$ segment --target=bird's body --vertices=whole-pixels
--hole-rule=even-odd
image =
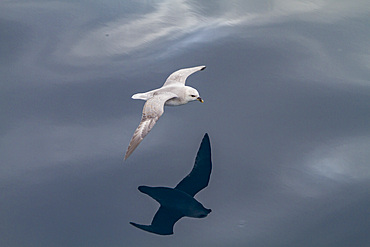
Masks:
[[[199,95],[199,94],[194,88],[187,86],[182,87],[172,86],[165,86],[160,88],[149,91],[145,93],[138,93],[133,95],[131,99],[136,99],[147,100],[158,94],[164,94],[168,92],[175,93],[174,97],[168,100],[164,103],[167,106],[176,106],[185,104],[194,99],[189,100],[186,96],[188,94],[192,94],[189,92],[193,91],[193,95]]]
[[[139,191],[150,196],[151,197],[161,204],[161,206],[176,211],[180,212],[184,216],[195,218],[201,218],[205,217],[210,213],[210,209],[207,209],[199,202],[193,197],[186,193],[180,190],[166,187],[158,187],[140,186]]]
[[[185,104],[191,101],[197,100],[203,102],[197,90],[191,87],[185,85],[186,78],[193,73],[197,71],[204,70],[206,66],[197,66],[197,67],[182,69],[171,74],[161,88],[156,89],[143,93],[133,94],[132,99],[138,99],[145,100],[146,102],[143,108],[142,117],[140,124],[135,131],[125,155],[125,160],[129,157],[136,148],[153,127],[164,111],[164,105],[173,106],[177,106]]]

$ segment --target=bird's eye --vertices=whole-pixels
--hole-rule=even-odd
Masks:
[[[196,97],[196,95],[191,95],[191,97]]]

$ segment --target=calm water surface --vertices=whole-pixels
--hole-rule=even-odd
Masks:
[[[370,133],[370,4],[366,1],[300,1],[282,0],[250,1],[115,1],[64,1],[21,0],[0,2],[0,93],[2,118],[0,124],[0,246],[254,246],[369,246]],[[130,221],[149,224],[159,204],[137,191],[139,185],[174,187],[191,170],[200,141],[206,132],[211,136],[213,168],[209,185],[195,197],[213,212],[204,219],[184,218],[175,225],[175,235],[163,237],[144,232],[131,226]],[[123,163],[123,156],[132,135],[140,120],[143,102],[130,99],[132,94],[160,87],[170,73],[178,69],[206,64],[207,69],[189,77],[187,83],[198,89],[205,103],[190,103],[181,107],[165,107],[165,113],[151,132],[128,160]]]

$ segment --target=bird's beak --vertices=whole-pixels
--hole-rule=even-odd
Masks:
[[[199,97],[196,99],[202,103],[204,103],[203,99],[200,97]]]

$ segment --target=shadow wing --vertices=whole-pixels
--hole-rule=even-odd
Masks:
[[[131,222],[129,223],[136,227],[143,230],[156,234],[163,235],[169,235],[173,234],[173,228],[175,224],[179,219],[183,217],[183,216],[184,215],[177,211],[169,209],[165,207],[161,206],[156,213],[152,221],[151,225],[143,225]]]
[[[208,185],[212,168],[211,153],[211,149],[209,137],[207,133],[206,133],[203,138],[199,149],[196,157],[194,166],[192,170],[175,188],[184,192],[192,196],[193,196]]]

